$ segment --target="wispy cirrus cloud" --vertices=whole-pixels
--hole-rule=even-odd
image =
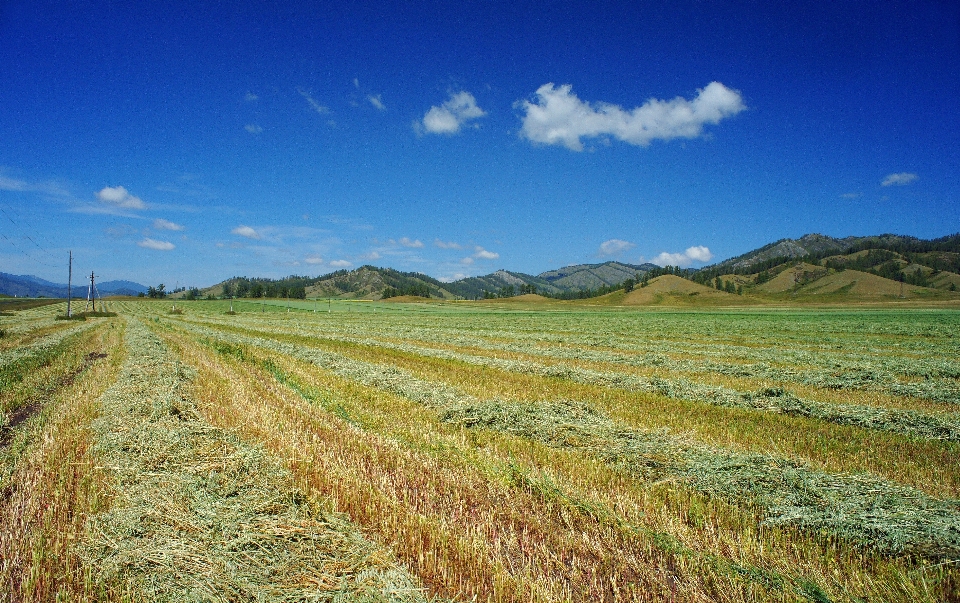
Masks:
[[[311,92],[303,88],[298,87],[297,91],[308,103],[316,112],[322,115],[330,114],[330,109],[326,106],[321,104],[312,97]]]
[[[105,187],[96,194],[97,198],[103,203],[115,208],[130,209],[145,209],[146,205],[142,199],[133,195],[122,186]]]
[[[175,245],[170,242],[151,239],[153,238],[145,238],[137,244],[138,246],[149,249],[163,251],[169,251],[174,249]]]
[[[458,250],[464,248],[459,244],[452,241],[443,241],[439,239],[435,239],[434,244],[437,248],[444,249],[454,249]]]
[[[691,100],[678,97],[671,100],[650,99],[644,104],[629,111],[610,103],[600,102],[592,104],[581,100],[573,93],[571,84],[556,86],[552,83],[545,84],[536,91],[536,101],[521,101],[518,106],[523,112],[521,135],[532,142],[549,145],[562,145],[573,151],[583,151],[582,138],[612,137],[632,145],[646,146],[656,139],[666,141],[677,138],[695,138],[701,135],[705,125],[713,125],[746,109],[741,94],[717,82],[711,82]]]
[[[670,266],[688,267],[694,262],[706,262],[712,259],[713,255],[707,247],[703,246],[694,246],[687,248],[683,253],[673,253],[663,252],[651,260],[652,263],[661,266],[672,265]]]
[[[464,125],[487,114],[477,105],[474,97],[470,92],[462,91],[457,93],[451,93],[450,98],[440,106],[433,106],[427,111],[422,120],[415,123],[416,131],[437,134],[452,135],[458,133]]]
[[[254,135],[259,134],[263,132],[263,128],[255,123],[245,124],[244,128],[247,132]]]
[[[919,176],[915,173],[902,172],[898,173],[892,173],[886,176],[880,185],[884,187],[893,186],[902,186],[907,185],[917,180]]]
[[[380,94],[374,95],[367,95],[367,99],[371,105],[380,111],[386,111],[386,107],[383,102]]]
[[[22,192],[38,193],[61,197],[69,197],[70,193],[64,188],[52,182],[29,182],[22,180],[5,176],[0,173],[0,190]]]
[[[423,248],[424,244],[420,240],[416,239],[412,240],[407,237],[401,237],[397,242],[400,246],[411,248]]]
[[[180,231],[184,230],[184,226],[174,222],[163,219],[159,219],[154,220],[153,225],[154,228],[160,230]]]
[[[605,256],[617,256],[635,247],[634,243],[618,239],[612,239],[605,241],[599,246],[598,255],[602,257]]]

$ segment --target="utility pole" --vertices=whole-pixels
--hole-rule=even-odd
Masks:
[[[67,309],[66,314],[68,319],[72,316],[71,309],[71,298],[72,276],[72,249],[69,253],[68,274],[68,288]]]
[[[92,304],[92,311],[96,313],[95,287],[95,276],[93,272],[91,272],[90,279],[90,284],[88,290],[87,307],[90,307]]]

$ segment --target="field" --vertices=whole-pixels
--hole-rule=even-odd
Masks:
[[[634,308],[530,300],[526,303],[239,302],[171,301],[116,301],[110,307],[118,316],[57,322],[64,304],[13,308],[0,319],[0,601],[888,601],[960,601],[960,311],[942,309]]]

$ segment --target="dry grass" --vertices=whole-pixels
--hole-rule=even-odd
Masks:
[[[423,601],[422,593],[408,574],[339,515],[323,512],[292,484],[289,475],[260,449],[246,445],[229,432],[206,423],[197,413],[192,397],[191,372],[139,323],[129,323],[125,342],[131,352],[115,384],[101,396],[102,417],[95,422],[96,453],[106,468],[112,497],[110,508],[90,517],[84,555],[88,567],[97,568],[99,585],[110,596],[155,601],[227,601],[250,600],[268,602],[312,600]]]
[[[314,432],[312,439],[309,429],[299,440],[290,434],[294,431],[302,428],[298,423],[305,422],[303,415],[305,411],[299,409],[297,414],[289,414],[285,415],[265,414],[277,412],[276,408],[282,405],[277,399],[276,394],[271,395],[267,390],[253,397],[257,402],[251,401],[240,410],[232,410],[233,421],[238,421],[250,436],[254,438],[274,442],[271,446],[288,446],[287,451],[295,450],[303,446],[303,450],[316,451],[303,456],[312,462],[323,464],[322,468],[318,469],[319,475],[318,480],[335,479],[329,475],[333,472],[337,477],[334,485],[328,487],[337,494],[329,493],[339,501],[347,500],[344,504],[350,505],[351,516],[366,526],[368,521],[376,525],[380,522],[388,520],[382,518],[381,514],[389,512],[384,510],[396,505],[382,499],[384,494],[380,492],[372,493],[362,484],[370,482],[383,485],[385,478],[377,471],[388,471],[392,475],[398,471],[396,462],[388,461],[376,455],[376,462],[368,461],[352,461],[352,465],[340,457],[350,457],[354,454],[355,440],[361,438],[355,432],[351,433],[347,443],[342,444],[346,450],[338,448],[336,454],[338,463],[345,463],[349,465],[349,470],[342,469],[334,471],[326,465],[327,461],[321,460],[329,457],[332,453],[322,446],[317,450],[317,441],[327,442],[332,435],[326,432],[320,437]],[[884,592],[890,595],[894,592],[901,592],[900,596],[904,596],[905,591],[890,591],[891,585],[900,581],[896,579],[889,583],[885,578],[878,578],[888,574],[892,577],[898,575],[905,577],[914,575],[909,563],[904,566],[897,563],[888,564],[880,559],[873,559],[867,563],[862,553],[852,551],[857,560],[854,564],[870,567],[870,572],[865,576],[859,574],[855,576],[849,576],[850,561],[841,564],[845,568],[841,573],[845,575],[843,582],[847,588],[841,587],[839,592],[843,592],[848,588],[850,592],[857,592],[863,590],[870,592]],[[433,435],[436,428],[438,432],[443,433],[443,428],[429,427],[431,420],[428,415],[424,416],[422,411],[413,417],[413,410],[408,408],[398,412],[390,412],[384,407],[395,404],[385,402],[385,394],[381,393],[376,395],[376,413],[381,415],[386,412],[387,416],[381,420],[392,425],[410,420],[416,423],[410,427],[410,432],[397,438],[405,450],[410,447],[415,433],[424,432]],[[736,521],[729,519],[732,514],[736,518],[737,512],[728,506],[724,507],[718,500],[706,505],[706,508],[715,508],[719,505],[725,508],[724,512],[715,514],[706,511],[708,518],[712,515],[712,519],[704,520],[701,514],[704,504],[693,504],[689,506],[698,510],[691,521],[695,528],[691,532],[702,530],[705,525],[715,525],[726,526],[721,532],[725,537],[734,536],[738,540],[751,532],[749,526],[752,519]],[[784,555],[788,558],[793,558],[796,554],[803,558],[805,563],[809,563],[816,566],[824,559],[836,557],[843,559],[848,550],[838,544],[833,546],[840,547],[831,552],[819,551],[817,545],[803,539],[793,542],[791,537],[779,536],[787,542],[791,542],[772,556],[776,559],[781,559],[780,555]],[[525,483],[527,488],[542,495],[546,492],[557,492],[556,488],[550,487],[551,481],[538,478],[543,464],[549,465],[551,461],[543,460],[556,458],[558,454],[543,451],[532,468],[520,469],[516,475],[523,475],[532,474],[537,478],[532,481],[541,485],[536,488],[521,478],[520,483]],[[352,410],[340,405],[326,401],[325,405],[332,414],[338,414],[353,425],[362,425],[366,431],[370,425]],[[700,559],[694,574],[700,578],[713,580],[721,572],[705,570],[704,565],[710,566],[716,557],[712,557],[710,553],[701,553],[693,555],[693,559]],[[434,451],[434,456],[452,456],[457,459],[461,455],[467,455],[475,442],[467,438],[469,443],[465,446],[457,446],[461,451],[451,455],[445,455],[439,453],[455,446],[451,442],[441,443],[434,441],[430,442],[426,447]],[[416,479],[420,480],[419,485],[412,488],[418,495],[422,491],[424,496],[430,496],[429,492],[446,489],[432,482],[425,485],[421,481],[426,478],[417,475]],[[597,506],[588,499],[585,505],[580,497],[575,496],[571,499],[582,502],[570,505],[583,513],[583,509],[592,509],[617,508],[617,505],[603,505]],[[576,465],[572,461],[566,472],[569,476],[582,474],[585,460],[581,454]],[[243,357],[244,353],[241,348],[232,347],[228,345],[221,348],[226,357],[238,356]],[[768,551],[772,548],[777,551],[777,546],[771,544],[769,533],[767,532],[762,544],[751,543],[762,551],[765,547]],[[368,477],[358,483],[350,480],[347,476],[351,475],[355,472],[362,472]],[[405,517],[411,514],[422,515],[421,507],[399,512],[399,517]],[[617,485],[613,490],[618,493],[631,489],[624,485],[622,475]],[[461,473],[457,479],[463,487],[469,489],[470,480]],[[732,596],[734,600],[742,600],[751,598],[738,589]],[[505,505],[507,500],[516,496],[515,492],[502,495],[500,506]],[[426,522],[428,527],[431,521],[422,517],[419,521],[420,527],[415,529],[422,531],[430,528],[422,526]],[[838,574],[834,571],[812,572],[813,576],[829,576]],[[926,579],[936,580],[936,571],[923,570]],[[494,531],[497,525],[505,525],[503,518],[494,517],[490,519],[494,524]],[[421,472],[433,472],[432,466],[421,461]],[[383,533],[389,534],[398,529],[396,524],[390,523]],[[709,598],[704,592],[702,584],[693,591],[699,593],[697,597]],[[732,547],[736,550],[751,549],[751,544],[748,540],[746,544]],[[413,478],[409,476],[403,477],[393,476],[391,480],[395,479],[405,483]],[[543,505],[542,499],[540,505],[535,504],[527,514],[538,513],[538,507]],[[396,486],[408,496],[411,489],[409,486]],[[448,563],[458,566],[457,558],[450,558],[450,553],[447,553]],[[928,598],[920,591],[911,590],[916,598]],[[236,372],[228,380],[241,379],[242,372]],[[731,543],[727,541],[721,550],[730,551]],[[638,488],[645,498],[651,494],[643,488]],[[438,563],[445,555],[439,555],[433,558],[433,563]],[[250,377],[256,382],[262,381],[263,377],[254,375]],[[596,521],[598,516],[607,516],[603,513],[596,513],[590,516]],[[772,594],[768,593],[759,598],[765,600],[771,598]],[[787,567],[796,568],[796,561],[787,563]],[[376,514],[372,516],[369,505],[378,510]],[[409,381],[404,382],[398,381],[398,386],[405,387],[403,383],[410,385]],[[529,444],[519,446],[525,450],[531,450]],[[420,395],[411,393],[409,397],[415,400]],[[593,546],[604,550],[602,542]],[[547,580],[550,576],[539,576],[540,581]],[[263,405],[262,400],[271,400],[271,404]],[[294,442],[285,443],[286,438],[294,438]],[[421,542],[415,534],[411,538],[416,542]],[[442,400],[445,396],[441,389],[439,393]],[[566,492],[566,483],[559,491]],[[341,385],[334,391],[340,391],[345,386]],[[404,557],[401,543],[400,557]],[[675,519],[667,525],[676,525]],[[717,519],[717,515],[724,517],[721,521]],[[725,566],[729,569],[730,565],[728,560]],[[417,568],[422,573],[428,570]],[[377,469],[382,465],[386,465],[384,469]],[[610,536],[604,535],[601,539],[606,539]],[[714,593],[710,595],[716,598],[718,594]],[[436,416],[431,421],[436,424]],[[617,520],[616,525],[624,525]],[[539,565],[542,573],[544,565]],[[380,479],[375,479],[377,475],[381,475]],[[555,500],[563,496],[554,496]],[[309,447],[312,440],[314,447]],[[398,495],[402,500],[405,495]],[[711,563],[704,563],[705,558]],[[800,584],[798,579],[793,584]],[[851,588],[850,584],[859,585]],[[568,579],[572,579],[567,571]],[[214,365],[217,361],[210,360]],[[371,471],[377,472],[370,476]],[[553,475],[552,471],[546,475]],[[287,402],[288,405],[296,402]],[[460,439],[465,439],[461,434]],[[471,498],[471,504],[475,504]],[[734,528],[731,524],[736,524]],[[650,546],[649,541],[646,546]],[[215,407],[220,408],[219,404]],[[358,502],[355,497],[359,498]]]
[[[103,485],[91,451],[92,441],[89,425],[98,411],[97,398],[115,376],[122,360],[121,329],[112,326],[98,331],[75,350],[78,356],[89,359],[79,368],[69,362],[60,366],[61,374],[71,376],[54,391],[36,391],[36,399],[42,403],[30,421],[21,425],[14,439],[1,451],[5,470],[0,505],[0,601],[36,602],[89,600],[97,594],[94,569],[83,566],[76,548],[83,538],[86,516],[103,506]],[[109,351],[107,360],[99,359]]]

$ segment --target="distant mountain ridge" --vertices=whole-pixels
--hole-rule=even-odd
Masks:
[[[447,299],[477,299],[487,297],[508,297],[528,293],[559,297],[578,291],[598,295],[631,279],[638,281],[665,273],[653,263],[635,264],[609,261],[604,263],[571,265],[533,275],[501,269],[486,275],[444,282],[424,274],[365,265],[351,271],[341,270],[316,277],[292,276],[281,279],[235,277],[201,290],[201,296],[276,297],[332,297],[373,299],[409,295]],[[742,286],[759,285],[783,271],[789,263],[810,262],[831,270],[855,269],[925,287],[927,282],[938,288],[960,287],[960,234],[928,240],[910,236],[887,234],[873,236],[837,238],[811,232],[797,239],[782,239],[746,253],[699,269],[671,269],[667,272],[702,284],[715,285],[718,279],[729,280],[728,275],[753,276],[736,281]],[[66,285],[49,282],[34,276],[0,273],[0,294],[66,298]],[[134,295],[147,291],[147,287],[130,281],[108,281],[97,285],[101,295]],[[74,295],[85,296],[85,284],[81,282],[74,286]]]
[[[68,294],[68,288],[67,284],[54,283],[31,275],[16,275],[0,272],[0,294],[22,297],[33,297],[66,298]],[[136,295],[141,292],[147,292],[147,287],[135,282],[123,280],[116,280],[95,283],[100,296],[115,295]],[[88,282],[82,280],[72,285],[72,297],[86,297]]]

